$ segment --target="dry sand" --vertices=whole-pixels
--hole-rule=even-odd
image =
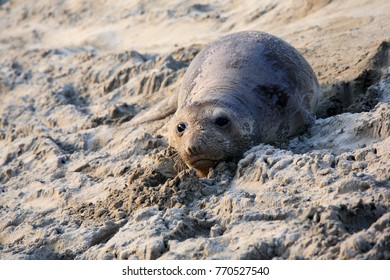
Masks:
[[[205,1],[122,1],[42,0],[34,1],[0,0],[0,259],[327,259],[390,259],[390,2],[386,0],[355,0],[258,1],[220,0],[209,4]],[[177,174],[174,170],[173,151],[167,147],[166,131],[169,118],[130,128],[128,122],[134,115],[177,91],[186,68],[193,57],[207,43],[229,33],[249,29],[265,31],[281,37],[292,44],[307,58],[318,76],[323,94],[317,121],[306,134],[293,139],[281,147],[261,145],[252,148],[239,163],[221,163],[207,178],[199,179],[188,169]]]

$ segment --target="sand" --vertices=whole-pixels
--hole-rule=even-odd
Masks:
[[[390,2],[386,0],[342,0],[256,1],[223,0],[210,3],[203,1],[116,1],[48,1],[0,0],[0,259],[390,259],[390,18]],[[198,179],[191,170],[175,171],[174,153],[166,143],[167,123],[171,116],[137,126],[129,126],[129,121],[141,111],[167,98],[177,91],[189,63],[204,45],[226,34],[244,30],[260,30],[279,36],[297,48],[311,64],[321,84],[322,95],[316,123],[305,133],[278,147],[261,144],[249,150],[239,162],[220,163],[206,178]]]

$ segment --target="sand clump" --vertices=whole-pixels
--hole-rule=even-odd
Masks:
[[[92,2],[88,1],[9,1],[0,2],[0,75],[0,259],[390,259],[390,74],[390,41],[388,1],[255,1],[222,1],[210,4],[203,1],[166,1],[157,7],[153,1]],[[165,118],[130,127],[128,122],[144,109],[170,97],[178,90],[187,66],[204,45],[228,33],[250,29],[265,31],[281,37],[297,48],[311,64],[319,79],[323,95],[315,124],[305,133],[278,147],[261,144],[249,150],[239,162],[220,163],[206,178],[197,178],[192,170],[185,169],[166,141],[167,125],[172,112],[167,109]]]

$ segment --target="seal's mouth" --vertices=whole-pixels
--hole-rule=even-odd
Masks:
[[[215,160],[204,159],[201,159],[191,162],[191,165],[194,166],[206,166],[210,165],[210,167],[211,167],[217,164],[219,162]]]
[[[205,159],[197,159],[195,160],[190,162],[190,166],[196,170],[201,171],[201,173],[205,176],[207,175],[210,168],[215,167],[218,163],[220,161],[215,160]]]
[[[191,156],[187,154],[184,154],[182,158],[188,167],[195,169],[198,176],[200,177],[204,177],[208,175],[209,171],[209,169],[214,167],[218,165],[218,163],[224,160],[221,158],[211,156],[213,155],[203,154],[199,154]]]

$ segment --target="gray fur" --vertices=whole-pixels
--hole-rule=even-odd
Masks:
[[[274,143],[283,142],[289,137],[302,133],[314,120],[314,112],[316,108],[319,91],[318,81],[311,67],[299,52],[290,45],[277,37],[265,33],[253,31],[248,31],[228,35],[210,44],[197,55],[191,63],[186,72],[178,98],[178,108],[173,118],[169,133],[169,139],[170,145],[176,148],[187,165],[196,169],[200,175],[205,176],[209,168],[214,166],[221,161],[239,158],[243,152],[252,146],[261,143]],[[222,128],[216,125],[216,119],[220,116],[227,117],[231,122],[228,127]],[[182,134],[177,131],[177,125],[184,122],[186,129]]]

